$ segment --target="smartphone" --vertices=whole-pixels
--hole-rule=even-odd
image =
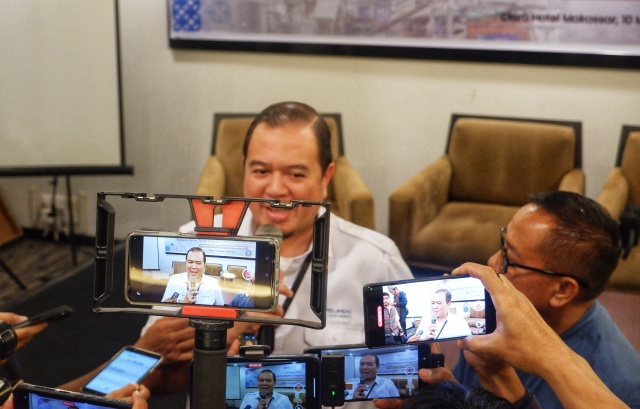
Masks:
[[[369,284],[363,286],[363,292],[365,315],[365,341],[368,348],[398,345],[409,343],[438,341],[463,338],[471,334],[486,334],[494,331],[496,324],[495,309],[490,296],[479,279],[468,276],[440,276],[431,278]],[[402,328],[399,312],[391,305],[394,301],[394,292],[404,292],[408,301],[407,305],[408,313],[405,321],[406,333]]]
[[[399,345],[392,347],[371,349],[361,344],[351,345],[307,347],[304,352],[318,355],[322,363],[322,356],[329,354],[340,353],[344,354],[345,402],[369,400],[380,398],[408,397],[416,394],[421,384],[418,375],[418,369],[429,367],[430,349],[426,344]]]
[[[105,395],[121,388],[130,383],[137,383],[141,381],[161,363],[162,355],[153,352],[131,346],[127,346],[117,353],[97,375],[81,388],[83,392],[99,395]]]
[[[319,385],[320,365],[318,357],[314,355],[304,354],[294,356],[274,355],[258,360],[253,360],[238,356],[228,356],[227,361],[227,372],[226,401],[227,407],[246,408],[255,409],[262,398],[270,402],[289,400],[294,409],[321,409]],[[277,407],[284,407],[281,403]]]
[[[188,305],[226,307],[238,310],[271,311],[277,307],[279,270],[279,245],[277,240],[267,237],[212,236],[161,232],[149,232],[135,231],[128,236],[126,242],[126,255],[127,270],[125,296],[130,304],[159,305]]]
[[[14,399],[14,409],[60,408],[65,408],[100,409],[104,408],[115,409],[132,409],[132,403],[130,402],[119,400],[99,396],[67,391],[39,386],[23,383],[16,386],[13,391]]]
[[[73,314],[74,312],[73,308],[67,305],[63,305],[30,317],[28,320],[27,320],[12,326],[16,329],[38,324],[42,322],[53,322],[58,320],[69,316]]]

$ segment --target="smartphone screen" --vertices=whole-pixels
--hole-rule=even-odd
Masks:
[[[367,347],[377,347],[462,338],[472,334],[484,334],[492,332],[495,328],[495,310],[490,297],[479,279],[467,276],[447,276],[423,279],[371,284],[365,285],[363,291],[365,307],[365,336]],[[401,296],[402,292],[407,301],[406,317],[403,324],[399,309],[393,305]]]
[[[368,349],[363,345],[313,347],[307,348],[305,352],[319,354],[322,363],[322,355],[330,353],[344,353],[345,402],[354,401],[369,400],[379,398],[408,397],[416,394],[419,386],[418,369],[426,366],[425,361],[428,357],[418,345],[400,345],[387,348]]]
[[[177,305],[186,304],[207,305],[246,310],[272,311],[277,305],[277,295],[279,252],[279,247],[275,239],[252,237],[223,237],[196,235],[183,235],[174,233],[134,232],[127,239],[127,261],[128,269],[126,295],[128,300],[134,304],[156,304]]]
[[[61,408],[100,409],[130,409],[133,403],[129,402],[81,393],[77,393],[27,384],[24,383],[17,386],[13,391],[14,397],[14,405],[15,409],[40,409]]]
[[[161,355],[147,351],[132,347],[127,347],[122,350],[88,383],[81,390],[100,395],[105,395],[113,391],[121,388],[130,383],[136,383],[143,379],[162,359]]]
[[[320,371],[319,361],[317,357],[310,355],[300,355],[291,357],[271,356],[259,361],[250,361],[240,357],[228,357],[226,400],[227,407],[234,407],[244,409],[256,409],[261,400],[274,407],[289,407],[287,401],[296,409],[320,409],[319,377]]]

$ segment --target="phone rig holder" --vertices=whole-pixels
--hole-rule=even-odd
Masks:
[[[202,196],[136,193],[124,192],[97,192],[94,300],[93,311],[97,313],[131,313],[189,318],[190,324],[196,330],[194,356],[190,370],[190,408],[195,409],[215,408],[226,409],[226,376],[216,376],[215,382],[210,382],[211,374],[226,374],[227,330],[233,326],[233,321],[241,321],[267,324],[294,325],[317,329],[324,329],[326,321],[326,303],[330,206],[328,202],[294,201],[284,204],[280,200],[227,197],[216,200],[210,196]],[[187,305],[175,310],[168,310],[128,307],[106,307],[105,302],[113,293],[115,225],[115,208],[106,199],[110,195],[145,203],[162,202],[166,199],[180,199],[187,200],[196,225],[195,230],[198,235],[237,236],[250,202],[264,202],[275,208],[292,210],[298,207],[322,206],[326,210],[318,216],[313,225],[313,236],[311,270],[310,308],[319,321],[312,321],[248,315],[243,311],[226,308]],[[214,215],[217,208],[222,214],[222,227],[214,227]]]

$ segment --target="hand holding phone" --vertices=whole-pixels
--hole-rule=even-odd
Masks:
[[[159,365],[162,360],[162,355],[153,352],[131,346],[127,346],[115,355],[99,373],[81,389],[85,392],[103,396],[119,389],[130,383],[138,383],[142,380]]]
[[[24,321],[20,323],[13,325],[13,329],[19,329],[21,328],[38,324],[42,322],[53,322],[69,316],[73,314],[74,312],[73,308],[67,305],[64,305],[57,307],[39,314],[35,315]]]

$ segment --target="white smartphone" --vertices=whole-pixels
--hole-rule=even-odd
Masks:
[[[131,346],[127,346],[115,355],[101,371],[82,388],[82,391],[89,393],[103,396],[121,388],[130,383],[137,383],[141,381],[159,365],[162,360],[162,356],[160,354]]]

